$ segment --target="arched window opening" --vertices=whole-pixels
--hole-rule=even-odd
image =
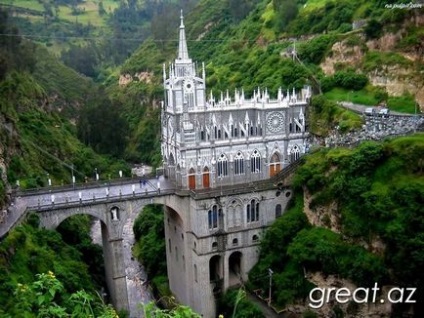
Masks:
[[[281,204],[277,204],[275,208],[275,218],[277,218],[281,216],[282,214],[282,208]]]
[[[218,227],[218,209],[217,205],[213,205],[212,209],[208,211],[208,227],[210,230],[215,229]]]
[[[221,154],[219,158],[218,159],[218,177],[228,176],[228,162],[227,158],[225,154]]]
[[[213,242],[212,245],[212,250],[217,250],[218,248],[218,243],[217,242]]]
[[[259,202],[258,202],[254,199],[252,199],[248,205],[246,207],[246,219],[248,223],[250,222],[254,222],[259,221]]]
[[[233,247],[234,246],[237,246],[238,244],[238,239],[236,238],[234,238],[232,242]]]
[[[252,236],[252,242],[258,242],[259,240],[258,234],[257,236],[256,234]]]
[[[300,157],[300,149],[296,144],[292,149],[290,155],[291,162],[293,162],[299,159]]]
[[[112,207],[110,211],[112,221],[118,221],[120,216],[119,217],[120,212],[119,214],[119,208],[117,207]]]
[[[261,158],[260,153],[256,150],[253,152],[250,159],[251,163],[251,173],[259,173],[261,170]]]
[[[239,175],[244,174],[244,159],[242,154],[239,150],[236,155],[234,159],[234,171],[235,175]]]

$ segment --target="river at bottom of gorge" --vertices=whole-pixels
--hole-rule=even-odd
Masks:
[[[144,316],[142,306],[140,305],[148,303],[154,300],[146,283],[147,279],[147,276],[141,264],[133,257],[132,250],[135,240],[132,228],[134,221],[135,215],[130,215],[123,229],[123,243],[124,251],[123,249],[126,272],[127,287],[130,311],[130,318],[139,318]],[[91,230],[91,236],[94,244],[102,245],[101,229],[100,220],[94,220]]]

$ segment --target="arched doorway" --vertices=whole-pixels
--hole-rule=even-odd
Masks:
[[[236,286],[241,284],[242,282],[242,269],[241,267],[242,253],[237,251],[237,252],[232,253],[229,258],[229,286]]]
[[[213,293],[216,294],[220,293],[222,290],[223,274],[221,260],[221,256],[217,255],[215,255],[210,259],[209,264],[209,277],[212,289],[213,289]]]
[[[210,186],[210,176],[208,167],[205,167],[203,170],[202,178],[203,184],[203,188],[209,188]]]
[[[279,153],[274,153],[271,158],[270,163],[270,177],[272,177],[278,173],[281,169],[280,158],[278,154]]]
[[[196,189],[196,177],[194,168],[191,168],[189,171],[188,179],[188,183],[189,189]]]

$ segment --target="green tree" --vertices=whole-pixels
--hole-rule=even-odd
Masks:
[[[166,276],[167,275],[166,264],[166,253],[163,208],[161,205],[147,205],[134,222],[133,229],[137,243],[136,244],[137,258],[142,262],[149,277],[153,277],[161,275]]]
[[[122,156],[127,143],[128,127],[128,123],[121,116],[122,105],[117,101],[112,103],[104,91],[95,91],[87,97],[86,103],[81,110],[80,117],[77,124],[78,138],[98,152],[115,156]]]
[[[275,23],[277,31],[280,32],[284,30],[285,28],[291,21],[295,19],[298,13],[298,10],[297,5],[295,0],[274,0],[272,1],[275,13],[276,13],[275,18]]]
[[[34,282],[27,284],[18,284],[14,292],[15,299],[13,311],[13,315],[21,317],[35,317],[39,318],[46,317],[78,317],[82,318],[89,317],[118,318],[118,316],[112,307],[106,305],[101,302],[94,303],[94,297],[83,290],[78,291],[68,295],[65,294],[63,285],[56,277],[53,272],[49,271],[48,273],[37,274]],[[12,317],[11,315],[5,314],[5,317]]]
[[[380,22],[375,19],[370,19],[364,29],[365,34],[368,40],[369,39],[374,39],[379,38],[382,34],[383,30],[383,26]]]
[[[99,1],[98,6],[98,11],[100,16],[101,14],[101,16],[106,14],[107,13],[104,7],[103,1]]]

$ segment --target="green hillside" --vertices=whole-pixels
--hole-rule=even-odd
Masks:
[[[407,137],[402,137],[381,143],[370,142],[364,143],[354,150],[341,148],[320,151],[306,158],[306,162],[295,174],[295,185],[300,194],[291,208],[273,224],[262,239],[260,260],[249,275],[252,288],[267,290],[267,282],[261,279],[270,267],[274,272],[274,282],[273,297],[276,307],[283,307],[297,301],[305,300],[314,286],[306,277],[320,271],[325,275],[337,275],[338,279],[347,279],[362,287],[370,286],[377,282],[380,286],[387,285],[417,287],[417,303],[412,306],[416,318],[422,310],[422,290],[424,286],[424,278],[420,269],[424,266],[422,254],[424,224],[422,219],[424,194],[423,190],[424,180],[422,156],[424,152],[424,134],[417,134]],[[394,305],[393,317],[401,317],[401,313],[408,310],[408,305]],[[319,223],[312,227],[305,216],[309,213],[313,217],[319,214]],[[352,313],[347,306],[348,313],[353,314],[358,311],[358,305]]]
[[[101,156],[85,145],[77,137],[77,127],[73,123],[81,108],[90,106],[90,99],[100,95],[98,90],[92,82],[60,63],[43,49],[17,36],[9,38],[0,44],[1,70],[0,103],[1,107],[0,120],[1,137],[0,141],[6,167],[6,171],[2,171],[3,195],[5,194],[6,184],[15,185],[19,179],[21,187],[35,187],[47,184],[47,173],[53,181],[53,185],[67,184],[71,182],[72,168],[78,182],[83,182],[87,176],[90,180],[96,167],[105,179],[108,174],[116,176],[119,170],[128,171],[126,163],[105,156]],[[0,23],[4,28],[1,32],[8,32],[11,27],[6,23]],[[2,14],[3,21],[7,21],[7,16]]]
[[[240,1],[220,0],[216,1],[202,0],[184,17],[190,57],[195,61],[206,63],[207,89],[218,96],[220,92],[229,90],[230,94],[237,88],[243,88],[248,97],[259,87],[267,88],[271,95],[275,96],[279,87],[284,90],[311,85],[316,93],[323,92],[326,98],[333,101],[343,100],[368,105],[386,104],[393,110],[413,113],[417,107],[414,94],[423,83],[421,73],[424,64],[419,59],[419,53],[422,48],[422,33],[414,21],[422,17],[422,10],[389,10],[384,6],[390,1],[303,1],[287,0],[283,1],[251,0]],[[107,85],[113,88],[115,96],[122,94],[128,96],[128,91],[134,91],[141,85],[148,95],[147,100],[152,101],[162,99],[162,64],[172,62],[176,55],[179,23],[175,22],[174,26],[169,26],[165,42],[155,36],[142,44],[137,50],[121,67],[120,74],[133,76],[137,73],[144,72],[150,74],[148,82],[135,80],[124,87],[117,88],[117,75],[109,77]],[[345,131],[362,126],[360,118],[350,112],[339,110],[336,104],[319,99],[318,103],[324,111],[320,116],[314,118],[314,132],[323,135],[328,134],[328,127],[338,125]],[[383,36],[391,36],[397,28],[403,31],[395,35],[397,42],[386,49],[375,47]],[[387,82],[394,81],[395,85],[386,87],[373,85],[375,73],[388,78]],[[131,129],[132,140],[144,140],[140,133],[147,128],[135,128]],[[351,25],[356,21],[370,22],[353,31]],[[131,158],[139,158],[133,145],[128,147]],[[342,46],[346,53],[339,54],[331,48],[335,45]],[[406,90],[412,82],[417,89]],[[295,47],[297,54],[295,59],[291,53]],[[158,141],[159,135],[157,125],[155,134]],[[350,56],[357,58],[351,62]],[[411,55],[416,60],[411,62]],[[424,106],[424,100],[419,102]]]
[[[0,313],[1,317],[40,317],[43,311],[51,311],[49,317],[59,317],[58,307],[62,307],[69,313],[78,308],[86,310],[90,307],[98,315],[105,310],[101,298],[96,295],[96,290],[99,290],[104,283],[102,277],[104,269],[102,263],[103,258],[101,247],[92,244],[90,236],[90,223],[87,216],[80,216],[69,219],[62,224],[58,231],[47,230],[38,228],[38,220],[35,215],[31,215],[26,223],[15,228],[2,241],[0,247],[0,302],[1,306]],[[37,281],[36,275],[41,275],[40,279],[38,285],[32,283]],[[45,275],[49,275],[51,279],[46,279]],[[98,276],[89,276],[94,273]],[[55,307],[56,311],[48,306]],[[53,280],[54,277],[60,284]],[[71,297],[75,293],[79,294]],[[11,297],[12,293],[16,297]]]
[[[100,94],[97,87],[91,81],[60,63],[43,48],[22,38],[17,30],[10,22],[6,13],[0,10],[0,33],[9,34],[13,32],[15,36],[0,38],[0,210],[5,209],[10,202],[11,187],[33,188],[47,185],[50,177],[53,186],[72,183],[71,175],[75,175],[77,183],[91,180],[96,168],[103,180],[123,170],[128,175],[128,164],[113,157],[97,153],[78,139],[75,119],[79,117],[80,108],[90,107],[90,99],[97,99]],[[112,308],[105,305],[97,293],[105,285],[102,252],[100,247],[92,245],[89,233],[92,221],[87,217],[74,217],[62,223],[57,231],[49,231],[38,228],[37,216],[29,216],[26,222],[10,231],[0,242],[0,317],[85,317],[91,316],[116,317]]]

